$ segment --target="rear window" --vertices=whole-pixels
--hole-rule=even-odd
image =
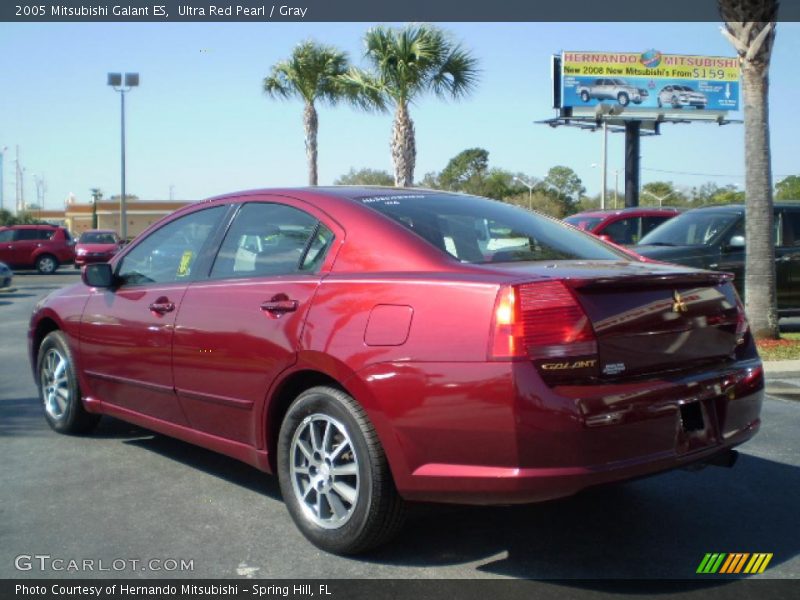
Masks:
[[[604,219],[601,217],[584,217],[575,215],[564,219],[564,221],[580,229],[587,231],[591,231]]]
[[[740,214],[733,212],[706,211],[701,210],[684,213],[668,221],[645,236],[640,240],[639,245],[663,245],[670,246],[693,245],[709,245],[732,226],[735,222],[741,218]]]
[[[368,196],[356,198],[367,206],[391,218],[444,252],[463,262],[476,263],[585,259],[594,260],[630,260],[626,255],[611,248],[592,236],[576,231],[553,219],[507,204],[473,196],[436,194],[410,193],[384,196]]]
[[[117,239],[113,233],[107,232],[102,232],[91,231],[82,233],[79,239],[79,243],[84,244],[117,244]]]

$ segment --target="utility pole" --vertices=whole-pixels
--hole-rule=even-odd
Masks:
[[[603,120],[603,148],[602,155],[601,198],[601,209],[605,209],[606,205],[607,172],[607,146],[608,138],[607,121]]]
[[[0,211],[4,210],[4,158],[7,147],[3,146],[0,150]]]

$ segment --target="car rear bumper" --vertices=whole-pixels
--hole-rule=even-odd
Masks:
[[[639,477],[704,461],[751,438],[759,430],[763,388],[763,371],[757,359],[699,373],[649,379],[631,383],[546,387],[533,366],[527,363],[444,363],[375,365],[363,376],[380,407],[379,412],[369,411],[384,444],[399,492],[409,500],[483,504],[528,503],[569,496],[587,487]]]

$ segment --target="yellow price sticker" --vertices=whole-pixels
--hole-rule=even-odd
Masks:
[[[188,275],[190,271],[190,267],[194,256],[194,251],[188,250],[183,253],[177,272],[177,277],[184,277]]]

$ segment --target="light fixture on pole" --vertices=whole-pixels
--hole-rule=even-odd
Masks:
[[[532,191],[534,186],[525,180],[517,176],[513,176],[513,180],[523,184],[529,189],[529,210],[532,210]]]
[[[642,192],[658,200],[660,209],[662,206],[663,201],[675,194],[675,191],[673,191],[664,196],[658,196],[655,194],[647,190],[642,190]]]
[[[125,73],[123,79],[123,74],[119,73],[108,73],[107,84],[112,87],[115,91],[120,93],[121,103],[121,185],[120,208],[120,236],[123,240],[127,240],[127,227],[126,192],[125,186],[126,182],[125,139],[125,93],[139,85],[139,73]]]

